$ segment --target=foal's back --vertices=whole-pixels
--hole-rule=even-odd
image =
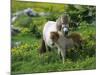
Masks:
[[[72,39],[71,38],[67,38],[61,33],[59,33],[59,40],[58,38],[57,44],[58,46],[64,48],[62,49],[72,48],[74,44]]]

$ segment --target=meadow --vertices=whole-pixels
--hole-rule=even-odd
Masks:
[[[27,8],[31,8],[37,12],[48,12],[52,13],[48,16],[40,16],[32,17],[22,16],[13,23],[13,24],[15,27],[19,27],[21,30],[21,32],[11,37],[11,42],[14,43],[14,47],[12,48],[11,49],[11,71],[13,75],[15,74],[30,73],[38,73],[49,72],[68,71],[85,70],[96,69],[96,31],[95,14],[96,16],[95,6],[83,6],[79,5],[75,6],[76,5],[60,4],[45,3],[27,2],[19,2],[15,0],[12,0],[11,13],[15,13],[16,12]],[[67,14],[69,14],[71,21],[71,25],[70,32],[79,32],[85,40],[85,42],[83,45],[83,50],[77,49],[73,51],[69,51],[67,57],[65,64],[62,64],[62,60],[59,57],[56,50],[53,50],[50,52],[45,53],[43,57],[39,54],[39,50],[38,50],[41,44],[42,32],[44,25],[48,20],[56,21],[60,14],[65,13],[63,12],[67,12]],[[16,45],[15,43],[20,41],[21,43],[21,44],[17,46]]]

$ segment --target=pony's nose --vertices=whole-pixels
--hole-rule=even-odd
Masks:
[[[69,34],[68,33],[68,28],[64,28],[63,30],[65,35]]]

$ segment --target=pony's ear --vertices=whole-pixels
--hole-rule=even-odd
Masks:
[[[59,32],[61,29],[61,18],[59,17],[56,21],[56,27]]]

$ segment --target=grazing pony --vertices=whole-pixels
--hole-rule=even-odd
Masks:
[[[68,16],[65,14],[61,15],[56,21],[57,22],[52,21],[48,21],[44,26],[43,31],[43,36],[41,46],[39,50],[40,53],[45,53],[47,49],[48,50],[51,51],[51,48],[54,48],[55,46],[53,42],[51,41],[50,36],[50,32],[61,32],[65,37],[68,33],[69,26],[68,17]]]
[[[55,43],[55,45],[58,49],[58,54],[60,55],[61,54],[63,62],[64,65],[66,55],[67,51],[66,53],[67,49],[73,48],[77,45],[78,46],[79,45],[80,46],[82,42],[82,38],[79,33],[72,33],[69,35],[67,36],[69,37],[65,37],[61,32],[50,32],[50,38],[53,43]]]

